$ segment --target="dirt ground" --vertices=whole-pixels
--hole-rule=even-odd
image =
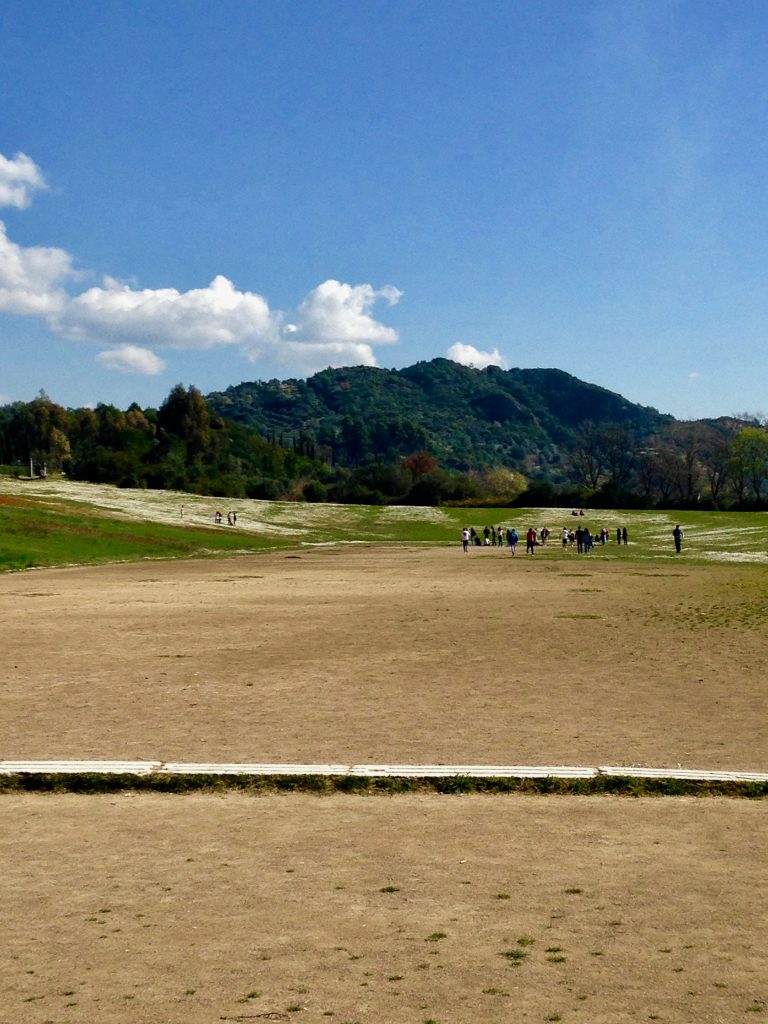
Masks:
[[[606,1024],[648,1020],[694,1024],[748,1020],[768,1009],[768,964],[765,951],[766,803],[722,799],[417,795],[389,797],[231,794],[224,796],[6,796],[0,799],[0,883],[4,954],[0,961],[0,1024],[213,1024],[220,1021],[288,1020],[345,1024],[477,1024],[483,1022],[555,1021]]]
[[[208,561],[154,562],[28,572],[0,576],[4,661],[0,707],[0,759],[86,758],[237,762],[643,765],[764,771],[768,768],[768,728],[765,713],[765,652],[768,635],[768,582],[762,567],[667,565],[516,557],[490,549],[463,555],[459,547],[407,548],[356,546]]]
[[[7,796],[0,797],[0,901],[5,955],[0,960],[0,1024],[214,1024],[219,1021],[289,1020],[351,1024],[461,1024],[566,1021],[612,1024],[642,1020],[720,1024],[767,1012],[765,801],[508,796],[229,795]],[[764,672],[766,585],[761,568],[514,559],[500,552],[360,547],[212,561],[160,562],[0,576],[4,663],[0,709],[0,757],[371,763],[634,764],[766,770]]]

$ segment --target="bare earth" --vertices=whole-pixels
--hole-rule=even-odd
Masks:
[[[765,949],[765,803],[722,799],[642,799],[500,796],[230,796],[7,796],[0,799],[0,899],[3,909],[3,956],[0,960],[0,1024],[213,1024],[220,1021],[292,1020],[398,1024],[556,1021],[607,1024],[651,1020],[695,1024],[757,1020],[768,1008],[768,965]]]
[[[768,584],[762,567],[667,565],[564,559],[512,557],[491,549],[465,555],[457,548],[383,548],[360,546],[207,561],[155,562],[10,574],[0,577],[4,662],[0,708],[0,759],[113,758],[194,761],[643,765],[767,771],[768,731],[765,709]]]
[[[5,796],[0,799],[0,883],[4,955],[0,960],[0,1024],[214,1024],[219,1021],[289,1020],[346,1024],[458,1024],[575,1021],[597,1024],[658,1020],[680,1024],[729,1024],[767,1011],[765,801],[507,796],[200,796]],[[119,758],[203,761],[635,764],[767,770],[765,708],[766,582],[760,567],[624,564],[455,550],[359,547],[204,562],[161,562],[0,576],[4,665],[0,711],[0,759]]]

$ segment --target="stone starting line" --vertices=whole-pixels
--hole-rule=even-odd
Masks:
[[[503,779],[542,779],[585,780],[609,777],[637,779],[678,780],[696,782],[743,782],[768,783],[768,772],[727,771],[625,766],[540,766],[363,764],[197,763],[150,761],[73,760],[0,760],[0,776],[29,775],[133,775],[138,777],[205,776],[219,777],[236,776],[268,777],[275,776],[322,776],[327,777],[429,779],[452,778]]]

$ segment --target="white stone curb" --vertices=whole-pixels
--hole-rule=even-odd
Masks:
[[[448,778],[458,776],[472,778],[531,778],[588,779],[603,776],[698,781],[735,781],[768,782],[768,773],[737,771],[723,771],[616,766],[581,767],[575,766],[419,765],[412,765],[236,763],[194,763],[151,761],[7,761],[0,761],[0,775],[27,774],[128,774],[140,776],[157,775],[205,775],[296,776],[311,775],[374,778]]]

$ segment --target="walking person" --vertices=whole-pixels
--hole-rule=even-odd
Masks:
[[[675,549],[676,553],[681,553],[681,548],[682,540],[684,535],[682,530],[679,524],[677,524],[672,532],[674,541]]]
[[[622,544],[626,546],[628,543],[628,532],[626,527],[622,527]]]
[[[507,538],[509,547],[512,555],[516,556],[516,549],[519,539],[516,529],[512,528],[507,531]]]
[[[535,555],[535,548],[537,541],[537,535],[534,528],[530,527],[526,535],[526,554]]]
[[[464,553],[468,553],[470,538],[470,533],[469,529],[465,527],[462,531],[462,544]]]

